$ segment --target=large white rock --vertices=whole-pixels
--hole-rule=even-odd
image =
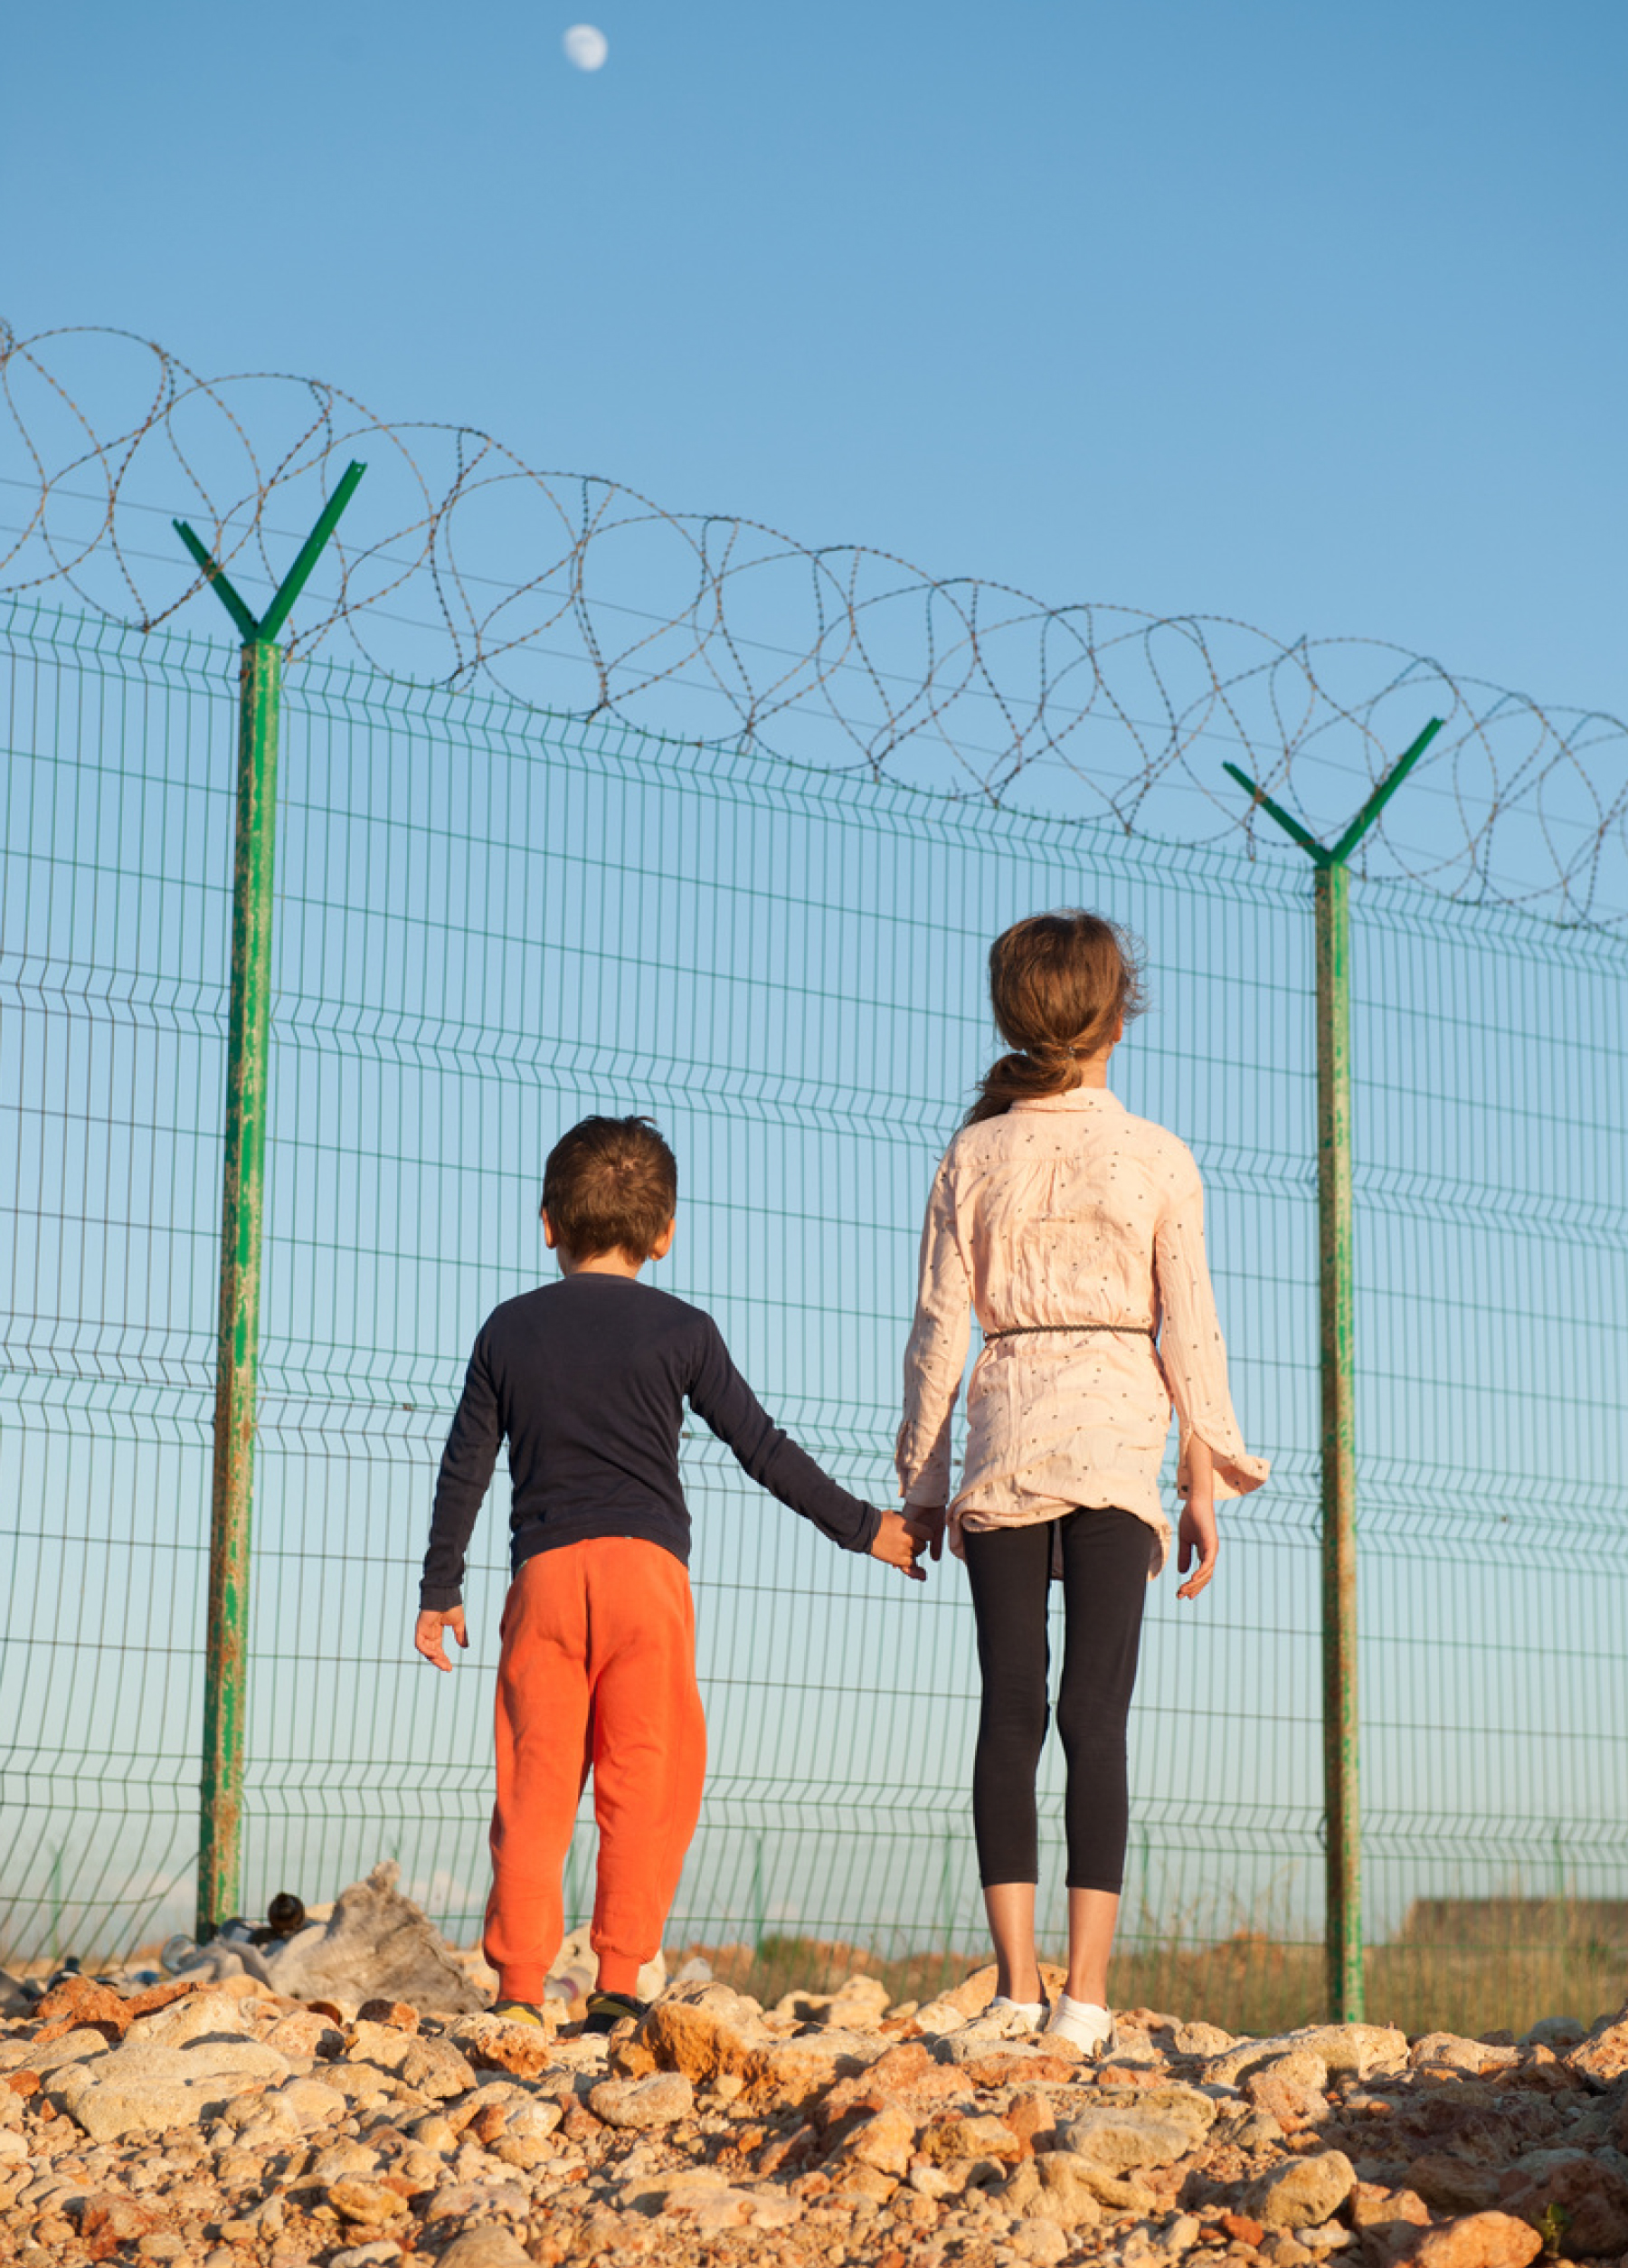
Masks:
[[[130,2134],[197,2124],[220,2115],[236,2096],[291,2076],[291,2067],[279,2053],[253,2041],[204,2039],[182,2048],[148,2041],[132,2041],[83,2064],[61,2068],[51,2075],[45,2092],[56,2108],[65,2110],[94,2141],[111,2142]]]
[[[422,1912],[398,1891],[399,1866],[387,1861],[341,1894],[326,1923],[304,1930],[277,1948],[267,1948],[266,1966],[277,1991],[299,1999],[323,1998],[358,2005],[373,1998],[393,2000],[434,2012],[472,2013],[483,2004],[475,1986]]]
[[[1065,2150],[1115,2173],[1169,2164],[1197,2148],[1206,2134],[1211,2120],[1188,2111],[1182,2104],[1118,2103],[1091,2108],[1058,2126],[1058,2140]],[[1149,2093],[1173,2093],[1174,2090],[1149,2090]]]
[[[1207,2060],[1202,2070],[1207,2083],[1235,2086],[1245,2072],[1302,2047],[1316,2054],[1330,2073],[1350,2073],[1360,2078],[1401,2073],[1408,2067],[1408,2044],[1405,2035],[1393,2027],[1356,2023],[1307,2026],[1279,2036],[1241,2040],[1232,2048]]]

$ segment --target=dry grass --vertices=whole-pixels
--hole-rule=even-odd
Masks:
[[[1545,2016],[1570,2016],[1586,2025],[1628,2000],[1628,1943],[1586,1903],[1505,1900],[1415,1907],[1396,1940],[1369,1949],[1365,1964],[1369,2019],[1394,2024],[1413,2037],[1435,2029],[1478,2036],[1501,2031],[1518,2036]],[[1202,2019],[1240,2035],[1262,2036],[1323,2019],[1327,2012],[1322,1946],[1241,1930],[1222,1941],[1200,1944],[1173,1937],[1131,1943],[1114,1961],[1110,1988],[1116,2007],[1147,2007],[1188,2020]],[[852,1944],[771,1935],[758,1944],[686,1948],[669,1961],[701,1952],[721,1979],[770,2006],[792,1988],[828,1993],[856,1970],[881,1978],[894,2001],[928,1999],[989,1959],[979,1950],[930,1950],[886,1960]]]

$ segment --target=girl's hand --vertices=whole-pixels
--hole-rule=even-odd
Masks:
[[[936,1562],[942,1559],[947,1516],[946,1507],[905,1504],[904,1518],[921,1544],[929,1548],[932,1560]]]
[[[1178,1588],[1178,1599],[1196,1599],[1211,1581],[1218,1553],[1218,1538],[1213,1501],[1209,1496],[1191,1495],[1181,1514],[1178,1525],[1178,1572],[1186,1575],[1196,1552],[1198,1564],[1190,1580]]]
[[[924,1582],[926,1571],[916,1563],[924,1539],[918,1530],[894,1511],[884,1507],[881,1512],[881,1522],[868,1553],[886,1564],[895,1567],[913,1580]]]

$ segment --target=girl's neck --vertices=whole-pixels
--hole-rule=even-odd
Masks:
[[[1107,1087],[1107,1065],[1113,1046],[1111,1042],[1109,1046],[1090,1058],[1076,1059],[1077,1077],[1074,1083],[1076,1087],[1103,1089]]]

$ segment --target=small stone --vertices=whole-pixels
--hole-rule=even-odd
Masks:
[[[916,2121],[898,2104],[890,2104],[874,2113],[849,2135],[843,2147],[846,2156],[897,2178],[904,2176],[914,2149]]]
[[[1173,2045],[1176,2054],[1207,2058],[1223,2054],[1235,2045],[1235,2036],[1217,2026],[1203,2021],[1180,2025],[1174,2031]]]
[[[1538,2231],[1526,2222],[1504,2213],[1489,2211],[1457,2219],[1422,2233],[1412,2258],[1419,2268],[1526,2268],[1542,2249],[1543,2240]]]
[[[327,2200],[345,2220],[368,2224],[390,2220],[407,2211],[406,2200],[395,2191],[374,2183],[345,2178],[331,2184],[327,2190]]]
[[[917,2007],[914,2016],[914,2021],[922,2032],[929,2036],[937,2037],[952,2035],[965,2026],[969,2019],[965,2013],[946,1998],[941,1997]]]
[[[1271,2264],[1271,2268],[1305,2268],[1315,2257],[1310,2248],[1300,2243],[1286,2230],[1269,2230],[1263,2240],[1260,2248],[1261,2254]]]
[[[468,2220],[478,2215],[524,2216],[529,2206],[525,2191],[511,2183],[459,2181],[437,2190],[423,2211],[426,2223]]]
[[[1569,2051],[1565,2058],[1569,2068],[1589,2085],[1604,2091],[1628,2073],[1628,2005],[1624,2006],[1614,2020],[1596,2028],[1583,2045]]]
[[[374,1998],[364,2002],[357,2011],[357,2023],[370,2022],[391,2026],[416,2035],[420,2027],[419,2011],[409,2004],[386,1998]]]
[[[1008,2241],[1014,2253],[1021,2259],[1035,2263],[1036,2268],[1053,2268],[1066,2259],[1071,2249],[1067,2236],[1055,2219],[1041,2216],[1027,2220],[1012,2231]]]
[[[79,2216],[79,2235],[87,2244],[105,2238],[110,2246],[132,2243],[156,2227],[156,2216],[153,2211],[128,2197],[110,2193],[88,2195],[81,2202]]]
[[[588,2100],[594,2115],[609,2126],[639,2131],[667,2127],[695,2113],[695,2088],[690,2079],[679,2072],[665,2071],[637,2080],[615,2079],[604,2081],[592,2089]]]
[[[1359,2231],[1385,2227],[1398,2222],[1422,2227],[1429,2225],[1431,2215],[1424,2199],[1409,2188],[1389,2189],[1378,2184],[1358,2181],[1349,2200],[1352,2225]]]
[[[478,2070],[498,2070],[522,2080],[535,2079],[553,2065],[554,2026],[507,2020],[485,2010],[465,2017],[450,2028],[446,2038]]]
[[[963,2159],[989,2158],[998,2161],[1015,2160],[1023,2155],[1024,2146],[1002,2120],[992,2116],[952,2115],[929,2124],[920,2137],[920,2150],[930,2161],[942,2163]]]
[[[757,2100],[766,2104],[797,2107],[827,2092],[835,2083],[862,2072],[886,2050],[878,2035],[823,2028],[761,2048],[750,2054],[743,2076]]]
[[[461,2233],[440,2255],[440,2268],[532,2268],[530,2258],[515,2236],[506,2230],[478,2226]]]
[[[328,2017],[315,2010],[300,2008],[283,2015],[262,2035],[264,2042],[294,2061],[335,2060],[345,2054],[344,2032]]]
[[[1292,2135],[1326,2114],[1328,2070],[1320,2056],[1302,2047],[1255,2067],[1245,2075],[1241,2084],[1245,2098],[1258,2110],[1275,2119],[1283,2132]]]
[[[349,2051],[353,2058],[398,2076],[407,2085],[434,2099],[449,2099],[469,2092],[479,2083],[469,2063],[450,2041],[415,2036],[392,2026],[357,2021]]]
[[[1512,2046],[1501,2047],[1447,2032],[1433,2032],[1421,2036],[1409,2050],[1408,2065],[1412,2070],[1453,2070],[1480,2077],[1513,2065],[1519,2059],[1519,2051]]]
[[[682,2073],[697,2086],[709,2085],[723,2073],[745,2078],[764,2036],[735,1995],[722,1986],[708,1985],[703,2000],[667,1998],[658,2002],[641,2022],[637,2037],[662,2069]]]
[[[1540,2019],[1523,2036],[1520,2045],[1526,2046],[1541,2045],[1557,2053],[1583,2045],[1587,2036],[1587,2027],[1579,2020],[1570,2016],[1554,2016]]]
[[[402,2256],[401,2245],[393,2239],[381,2239],[347,2248],[330,2256],[328,2268],[375,2268],[375,2265],[400,2260]],[[222,2268],[236,2268],[236,2255],[232,2255]]]
[[[1498,2204],[1500,2193],[1498,2177],[1493,2171],[1451,2154],[1442,2151],[1420,2157],[1408,2167],[1406,2186],[1435,2211],[1450,2215],[1473,2215],[1486,2211]]]
[[[870,2028],[880,2023],[891,1999],[886,1986],[877,1978],[863,1974],[854,1974],[839,1985],[825,2014],[823,2022],[837,2028]]]
[[[268,2109],[274,2105],[284,2105],[305,2133],[345,2117],[347,2107],[345,2098],[338,2090],[313,2078],[294,2077],[260,2099]]]
[[[380,2164],[379,2153],[356,2140],[345,2137],[321,2151],[309,2166],[305,2178],[315,2185],[325,2187],[335,2182],[355,2177],[365,2177],[377,2171]]]
[[[898,2186],[896,2178],[870,2164],[849,2159],[839,2162],[833,2174],[833,2195],[840,2195],[846,2199],[866,2198],[879,2204],[891,2199]]]
[[[1301,2225],[1320,2225],[1344,2204],[1356,2185],[1355,2170],[1343,2152],[1331,2150],[1292,2160],[1267,2174],[1255,2187],[1251,2201],[1254,2215],[1266,2225],[1292,2229]]]
[[[1065,2230],[1093,2225],[1102,2218],[1100,2204],[1087,2168],[1069,2152],[1041,2152],[1021,2164],[999,2194],[1000,2202],[1012,2213],[1046,2219]]]
[[[1224,2212],[1219,2217],[1219,2225],[1227,2236],[1234,2241],[1253,2248],[1260,2245],[1265,2231],[1261,2223],[1249,2216],[1232,2212]]]
[[[110,2052],[110,2043],[104,2030],[85,2026],[76,2028],[46,2044],[35,2039],[18,2039],[0,2045],[0,2070],[11,2074],[47,2075],[52,2072],[90,2058],[99,2058]]]

